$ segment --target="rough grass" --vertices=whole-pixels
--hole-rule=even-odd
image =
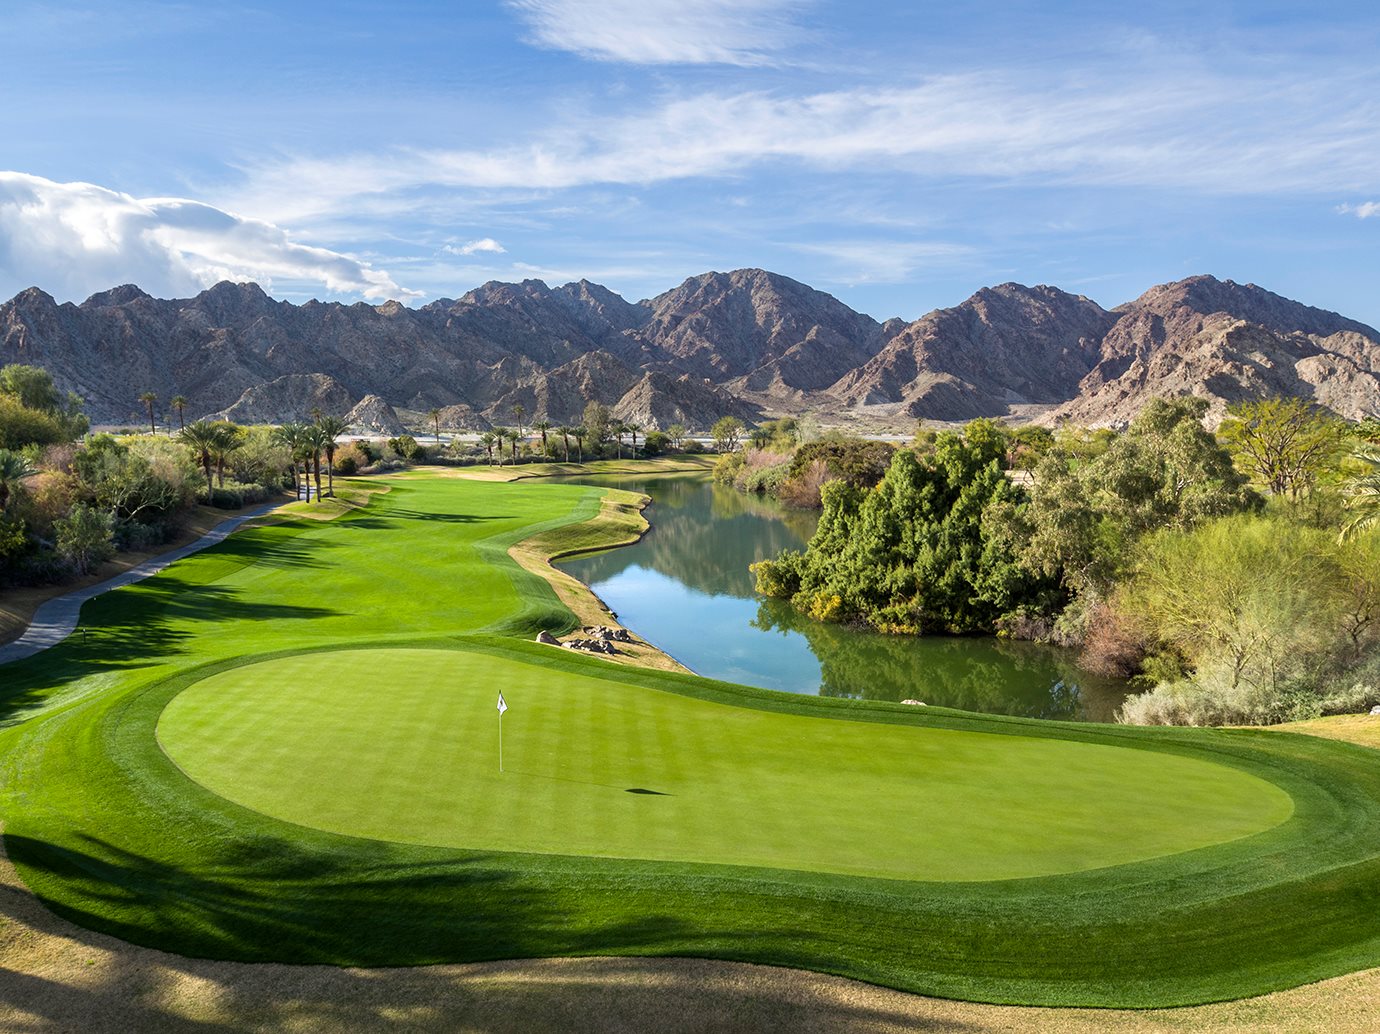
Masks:
[[[594,517],[601,501],[598,489],[526,481],[510,484],[403,478],[365,509],[326,523],[298,521],[248,531],[141,584],[92,602],[82,622],[100,631],[85,648],[73,642],[4,670],[4,708],[14,727],[0,733],[0,783],[8,849],[28,884],[60,915],[129,940],[208,958],[389,965],[570,955],[701,956],[809,968],[946,997],[1021,1003],[1149,1006],[1201,1002],[1264,992],[1375,965],[1380,957],[1380,767],[1368,749],[1311,737],[1259,732],[1078,726],[772,693],[675,674],[625,668],[520,641],[539,628],[574,624],[548,584],[514,565],[506,550],[528,535]],[[453,650],[603,683],[622,700],[677,698],[821,725],[844,739],[946,730],[985,737],[993,767],[1006,751],[1117,748],[1143,755],[1148,786],[1183,759],[1215,763],[1274,783],[1294,801],[1291,819],[1253,836],[1163,857],[1075,873],[983,882],[887,879],[766,867],[401,844],[325,832],[262,815],[189,780],[158,747],[154,731],[164,708],[188,687],[246,664],[320,652],[323,661],[341,648]],[[915,789],[879,770],[850,806],[861,811]],[[412,672],[356,662],[355,681],[381,694],[408,682]],[[970,809],[976,827],[982,810],[1022,791],[1014,777]],[[801,765],[802,792],[815,792],[832,773]],[[318,792],[309,771],[287,769],[301,793]],[[1125,810],[1104,823],[1107,841],[1122,837]],[[1104,787],[1091,777],[1073,792],[1094,799]],[[1026,834],[1037,849],[1044,829],[1033,823]],[[675,753],[676,726],[659,730]]]

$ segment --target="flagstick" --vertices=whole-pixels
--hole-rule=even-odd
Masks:
[[[499,741],[499,765],[500,773],[503,772],[502,747],[502,711],[499,714],[499,733],[498,737]]]

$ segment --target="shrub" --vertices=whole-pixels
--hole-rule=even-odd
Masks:
[[[389,449],[399,457],[408,462],[420,462],[426,458],[426,450],[410,435],[405,434],[395,438],[389,439],[387,443]]]
[[[110,515],[84,503],[77,503],[68,515],[55,522],[56,553],[79,574],[86,574],[98,564],[114,555],[113,521]]]

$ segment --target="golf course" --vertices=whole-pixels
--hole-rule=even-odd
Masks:
[[[562,634],[580,626],[564,593],[509,551],[553,555],[627,540],[637,500],[622,492],[537,478],[505,481],[421,470],[352,484],[372,495],[328,521],[292,514],[253,526],[143,582],[97,597],[82,610],[83,635],[0,670],[0,803],[6,849],[26,885],[58,916],[128,941],[202,959],[387,967],[571,956],[686,956],[803,968],[938,997],[1007,1004],[1149,1008],[1239,999],[1380,965],[1380,764],[1371,748],[1283,732],[1064,723],[763,690],[625,664],[533,642],[539,630]]]

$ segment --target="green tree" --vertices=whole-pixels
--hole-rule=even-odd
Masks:
[[[112,557],[115,551],[113,521],[109,514],[85,503],[78,502],[65,517],[54,521],[57,554],[82,575],[87,574],[99,563]]]
[[[1112,440],[1103,453],[1080,468],[1080,478],[1100,510],[1119,522],[1132,537],[1163,527],[1188,528],[1201,521],[1258,507],[1260,498],[1247,487],[1247,478],[1235,469],[1230,455],[1202,425],[1209,404],[1204,398],[1151,399],[1126,430]]]
[[[1312,492],[1320,476],[1332,466],[1346,435],[1345,425],[1321,407],[1299,398],[1272,398],[1233,405],[1229,410],[1230,418],[1220,426],[1219,435],[1227,444],[1238,467],[1264,486],[1272,495],[1293,500]]]
[[[19,453],[0,448],[0,514],[7,509],[10,498],[22,480],[36,473],[36,469],[28,459]]]
[[[674,423],[666,429],[666,433],[673,447],[679,450],[687,433],[686,428],[681,423]]]
[[[1380,449],[1365,443],[1349,452],[1349,459],[1357,470],[1346,478],[1343,484],[1343,493],[1346,499],[1347,518],[1341,530],[1341,537],[1344,541],[1374,529],[1380,522]]]
[[[147,407],[148,414],[150,422],[151,434],[156,434],[155,412],[154,408],[158,398],[156,394],[150,391],[146,391],[139,396],[139,400]]]
[[[179,438],[192,450],[203,469],[206,481],[208,504],[213,498],[213,457],[219,443],[221,433],[211,421],[201,420],[185,426],[179,431]],[[280,435],[286,428],[299,425],[286,425],[279,429]],[[282,438],[285,444],[287,439]]]
[[[592,400],[586,406],[583,413],[582,423],[586,431],[592,448],[596,453],[610,439],[611,433],[612,416],[608,407]]]
[[[220,487],[224,487],[224,472],[232,454],[244,442],[244,429],[229,421],[216,421],[211,424],[213,432],[212,438],[211,455],[216,471],[217,483]]]
[[[746,428],[742,420],[735,416],[724,416],[714,423],[710,432],[720,452],[730,452],[736,450]]]
[[[533,429],[539,432],[541,437],[541,449],[543,457],[548,454],[548,432],[552,426],[550,421],[544,419],[534,422]]]
[[[0,369],[0,447],[17,448],[27,444],[54,444],[78,438],[89,430],[89,423],[82,413],[82,400],[70,392],[64,396],[56,387],[50,374],[41,368],[19,364],[11,364]]]
[[[954,432],[939,432],[932,455],[897,451],[883,479],[868,490],[839,479],[826,484],[822,493],[823,509],[815,536],[803,553],[789,551],[754,566],[760,593],[790,599],[799,610],[820,620],[865,622],[883,632],[900,633],[993,631],[999,619],[1023,607],[1048,608],[1058,585],[1017,565],[1005,541],[992,538],[989,511],[1022,498],[1019,490],[1005,477],[997,449],[980,426],[971,442]]]
[[[184,417],[187,400],[183,395],[175,395],[170,401],[170,406],[177,414],[179,421],[179,430],[185,428],[185,421]]]
[[[302,466],[302,475],[299,479],[299,465],[309,463],[310,446],[309,426],[299,421],[291,421],[283,424],[276,429],[274,434],[275,440],[288,451],[291,475],[294,482],[294,494],[299,500],[302,496],[303,483],[308,478],[309,472],[306,466]],[[308,484],[307,489],[308,501],[310,496],[310,489]]]
[[[318,419],[316,423],[320,436],[324,453],[327,463],[328,487],[328,495],[334,497],[333,478],[335,455],[339,445],[339,440],[348,430],[348,426],[338,417],[327,415]],[[438,410],[432,410],[433,414],[439,414]],[[439,427],[436,435],[439,441]]]
[[[25,407],[48,413],[56,413],[62,408],[62,398],[50,374],[42,368],[20,364],[11,364],[0,369],[0,394],[11,396]]]

